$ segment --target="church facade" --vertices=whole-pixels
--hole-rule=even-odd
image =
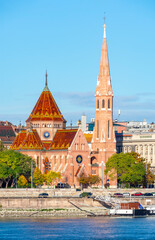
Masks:
[[[113,94],[110,76],[108,57],[106,38],[106,27],[104,24],[104,33],[99,73],[95,96],[96,103],[95,110],[95,126],[91,146],[91,150],[88,144],[87,139],[81,129],[66,129],[66,121],[61,112],[47,85],[47,72],[46,75],[45,87],[40,96],[30,115],[26,121],[26,130],[20,131],[11,147],[12,150],[19,151],[32,157],[36,161],[36,165],[44,174],[51,170],[58,172],[61,172],[62,177],[61,182],[67,182],[72,186],[74,185],[79,186],[79,178],[83,173],[86,177],[90,174],[98,175],[101,177],[103,186],[108,182],[111,187],[117,187],[117,181],[112,181],[104,174],[105,164],[109,157],[116,152],[116,147],[115,136],[113,130]]]

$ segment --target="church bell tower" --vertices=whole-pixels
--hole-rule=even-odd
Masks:
[[[91,160],[96,159],[95,160],[98,165],[98,174],[101,178],[102,180],[102,184],[110,183],[110,185],[114,187],[116,184],[116,182],[112,181],[104,174],[105,164],[107,162],[108,158],[112,156],[116,151],[116,146],[115,135],[113,129],[113,93],[110,74],[108,55],[107,47],[106,32],[106,26],[104,23],[104,32],[102,48],[100,64],[99,72],[96,89],[95,96],[95,124],[92,141],[92,155]],[[91,164],[93,165],[93,160]]]

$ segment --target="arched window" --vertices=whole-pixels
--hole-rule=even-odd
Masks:
[[[99,109],[99,100],[97,100],[97,109]]]
[[[110,99],[108,99],[108,109],[110,109]]]
[[[102,101],[102,108],[105,108],[105,102],[103,98]]]

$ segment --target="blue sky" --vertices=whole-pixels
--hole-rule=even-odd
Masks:
[[[69,124],[71,122],[76,123],[83,113],[87,115],[87,122],[95,115],[94,106],[94,96],[99,68],[103,34],[103,22],[104,12],[106,12],[107,39],[110,67],[114,96],[114,119],[117,118],[118,109],[121,109],[121,114],[118,120],[137,120],[141,121],[145,119],[149,122],[155,121],[155,76],[154,72],[155,66],[155,0],[35,0],[0,0],[0,66],[0,120],[7,120],[17,124],[20,122],[24,123],[28,116],[31,112],[44,87],[46,68],[48,73],[48,85],[59,107]]]

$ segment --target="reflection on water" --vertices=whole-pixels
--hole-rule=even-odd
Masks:
[[[53,239],[51,240],[60,239],[66,240],[75,239],[87,240],[100,239],[112,239],[116,240],[121,239],[125,240],[136,239],[146,239],[155,240],[155,218],[107,218],[101,217],[99,218],[73,219],[0,219],[0,239]]]

